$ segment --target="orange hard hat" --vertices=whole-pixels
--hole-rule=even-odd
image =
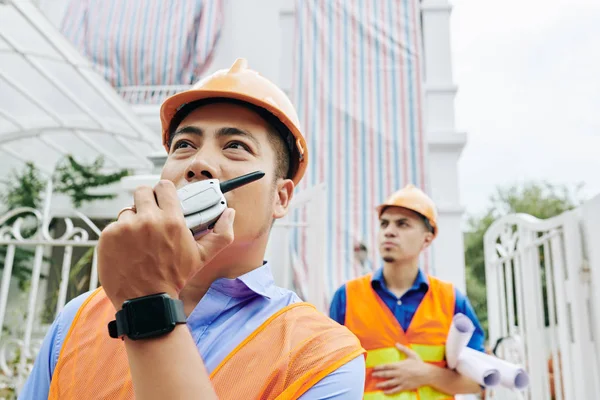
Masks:
[[[437,221],[438,217],[436,208],[433,200],[422,191],[413,185],[409,183],[408,185],[394,193],[382,204],[376,207],[377,211],[380,217],[384,209],[391,206],[406,208],[419,214],[426,218],[431,226],[433,231],[434,237],[437,236],[438,230]]]
[[[176,128],[171,126],[174,117],[185,105],[202,100],[221,99],[232,100],[248,104],[266,112],[271,122],[276,122],[276,128],[283,137],[284,142],[290,151],[290,170],[289,177],[297,185],[304,174],[308,163],[308,154],[305,140],[301,132],[299,118],[293,105],[285,93],[273,83],[260,75],[255,71],[248,68],[246,59],[238,58],[229,70],[220,70],[210,75],[198,82],[190,89],[167,98],[162,104],[160,112],[162,128],[162,139],[163,145],[168,152],[168,144],[171,130]],[[266,113],[260,113],[264,117]]]

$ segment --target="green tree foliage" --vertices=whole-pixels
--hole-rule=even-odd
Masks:
[[[33,163],[28,162],[20,173],[14,170],[9,177],[4,193],[0,193],[0,198],[5,205],[10,209],[21,207],[39,208],[41,201],[41,193],[44,188],[44,182],[39,172]]]
[[[39,172],[33,163],[27,163],[21,172],[13,171],[9,177],[4,193],[0,193],[0,199],[7,207],[10,210],[21,207],[27,207],[38,209],[41,203],[41,192],[44,187],[44,183]],[[18,280],[20,289],[25,291],[31,275],[31,260],[34,254],[32,249],[20,247],[16,247],[15,250],[12,275]],[[0,249],[0,269],[4,268],[6,257],[7,247],[3,245]],[[23,233],[26,238],[35,232],[35,227],[31,229],[23,229]],[[4,222],[5,225],[10,225],[15,222],[15,217]]]
[[[123,177],[128,175],[130,171],[124,170],[106,174],[102,172],[104,165],[104,160],[100,157],[90,164],[79,163],[73,156],[68,155],[58,164],[53,176],[54,192],[68,194],[77,209],[85,203],[99,200],[115,198],[115,194],[110,193],[94,194],[93,190],[117,182]],[[24,206],[38,209],[41,207],[42,195],[46,182],[33,163],[27,163],[21,172],[13,171],[9,178],[4,190],[0,195],[2,202],[9,210]],[[19,280],[19,285],[22,290],[26,289],[31,275],[32,259],[34,253],[32,249],[23,247],[16,247],[15,256],[12,275]],[[4,268],[7,246],[0,246],[0,269]],[[92,249],[89,254],[84,255],[85,259],[89,261]],[[5,222],[5,226],[13,223],[14,219]],[[32,229],[25,234],[30,235],[36,232]]]
[[[109,174],[105,174],[101,173],[104,163],[103,158],[99,158],[91,164],[87,165],[79,163],[70,155],[65,158],[63,162],[58,164],[54,176],[55,190],[60,193],[64,193],[70,196],[75,207],[79,208],[83,203],[98,200],[114,199],[115,194],[92,194],[90,190],[117,182],[122,178],[130,174],[128,170],[123,170]]]
[[[541,219],[551,218],[576,207],[582,203],[578,195],[583,185],[578,185],[573,188],[563,185],[555,185],[545,182],[529,182],[524,184],[498,188],[490,199],[490,204],[486,212],[478,217],[469,217],[467,224],[467,232],[464,237],[465,247],[466,279],[468,296],[487,334],[487,304],[485,284],[484,240],[484,234],[494,221],[505,215],[516,213],[526,213]]]

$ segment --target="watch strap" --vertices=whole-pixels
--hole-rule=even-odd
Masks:
[[[115,320],[108,322],[108,328],[109,336],[112,338],[120,338],[122,339],[129,334],[129,325],[125,307],[116,313]],[[169,298],[167,300],[169,305],[168,309],[172,320],[175,324],[185,324],[187,319],[185,314],[183,302],[181,300]]]
[[[110,337],[115,338],[124,338],[129,332],[129,325],[127,320],[127,316],[124,310],[122,309],[117,312],[115,316],[115,320],[109,322],[108,329]]]
[[[109,336],[112,338],[122,338],[125,336],[121,334],[120,334],[116,320],[115,320],[108,322],[108,328]]]
[[[184,309],[184,305],[182,301],[178,299],[174,299],[170,298],[169,300],[170,308],[173,320],[177,324],[182,324],[186,323],[187,319]]]

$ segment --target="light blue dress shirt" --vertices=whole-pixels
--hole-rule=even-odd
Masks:
[[[235,279],[219,279],[213,283],[206,294],[188,317],[187,324],[209,373],[240,343],[274,313],[290,304],[302,301],[294,292],[275,286],[269,265],[265,265]],[[86,293],[69,302],[57,317],[46,336],[31,373],[18,397],[19,400],[38,400],[47,399],[52,376],[55,369],[63,342],[77,311],[90,293]],[[300,399],[305,400],[330,399],[362,400],[365,377],[365,358],[361,355],[325,377],[305,393]]]

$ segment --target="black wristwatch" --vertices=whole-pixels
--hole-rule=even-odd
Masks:
[[[176,325],[186,323],[186,318],[182,301],[171,297],[165,293],[161,293],[132,299],[124,302],[121,309],[115,314],[116,320],[109,322],[108,329],[110,337],[115,338],[122,338],[126,336],[133,340],[137,340],[162,336],[167,334],[174,330]]]

